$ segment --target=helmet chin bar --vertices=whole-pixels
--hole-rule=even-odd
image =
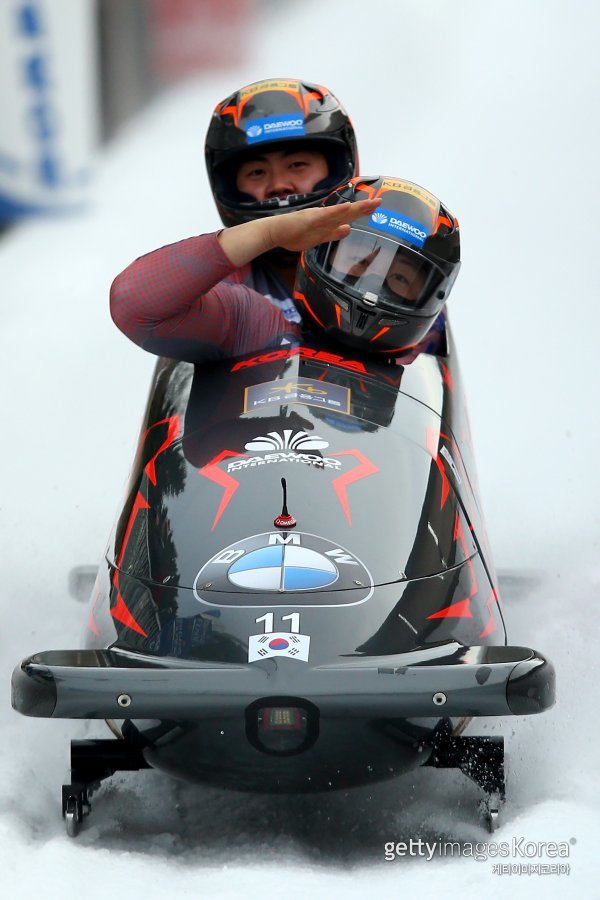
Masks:
[[[242,201],[236,204],[236,208],[245,212],[272,212],[278,210],[286,211],[291,208],[304,205],[308,203],[313,204],[325,198],[330,192],[329,188],[319,191],[315,191],[304,193],[291,194],[285,197],[275,197],[260,201]],[[229,205],[226,200],[226,205]]]

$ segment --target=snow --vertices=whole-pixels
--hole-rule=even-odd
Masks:
[[[58,811],[70,737],[109,736],[103,725],[27,719],[2,706],[3,762],[0,784],[0,859],[6,896],[58,898],[80,890],[86,898],[239,897],[243,893],[340,898],[420,892],[448,898],[476,895],[522,898],[541,888],[547,896],[599,898],[595,840],[600,838],[597,698],[599,491],[596,343],[600,320],[597,256],[598,34],[600,12],[586,0],[507,0],[503,4],[442,0],[418,4],[402,0],[305,0],[300,4],[268,4],[249,39],[253,48],[253,64],[192,81],[164,96],[100,156],[91,208],[83,217],[24,224],[2,238],[1,360],[4,408],[0,537],[3,554],[3,627],[0,633],[2,683],[7,686],[13,666],[32,651],[78,645],[85,610],[66,594],[68,569],[101,557],[132,458],[154,359],[128,343],[108,319],[107,294],[111,280],[134,256],[173,240],[218,227],[203,167],[203,137],[214,103],[242,84],[264,77],[296,75],[326,84],[345,102],[358,132],[363,172],[405,176],[438,193],[461,220],[465,263],[449,305],[466,385],[489,534],[497,567],[543,572],[537,587],[508,593],[503,604],[511,644],[533,645],[551,657],[557,669],[558,704],[541,717],[481,721],[473,732],[506,734],[508,755],[508,802],[496,841],[571,841],[569,859],[402,858],[384,861],[384,842],[443,839],[470,842],[491,840],[474,816],[478,791],[458,773],[423,770],[403,781],[328,797],[260,797],[185,786],[154,772],[116,776],[98,793],[92,816],[77,841],[68,840]],[[570,863],[570,875],[493,875],[495,863]]]

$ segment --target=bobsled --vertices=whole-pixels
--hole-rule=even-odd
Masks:
[[[481,787],[483,812],[490,830],[496,828],[505,790],[503,737],[463,734],[468,723],[480,716],[519,716],[543,712],[554,703],[554,669],[537,650],[507,643],[496,576],[486,534],[456,353],[449,327],[442,355],[420,354],[407,365],[394,365],[306,341],[204,366],[158,359],[125,500],[95,579],[80,648],[35,653],[14,669],[12,704],[22,715],[107,721],[115,737],[71,742],[71,778],[61,791],[68,834],[76,834],[99,784],[117,771],[155,768],[187,781],[251,792],[333,791],[399,777],[417,767],[458,768]]]

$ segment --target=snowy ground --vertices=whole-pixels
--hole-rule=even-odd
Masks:
[[[82,218],[24,225],[1,239],[1,358],[4,407],[0,517],[3,575],[1,650],[3,764],[0,779],[0,858],[4,896],[58,898],[81,891],[88,900],[103,897],[239,897],[244,892],[301,897],[400,896],[416,891],[445,898],[477,896],[521,898],[540,888],[549,897],[600,898],[596,877],[599,824],[598,705],[599,491],[596,345],[600,328],[600,278],[596,267],[599,195],[596,169],[599,13],[589,0],[510,0],[494,5],[477,1],[307,0],[300,4],[277,3],[252,37],[254,65],[187,85],[163,99],[125,132],[99,161],[92,210]],[[59,787],[66,772],[68,739],[105,732],[66,722],[23,719],[8,708],[8,684],[13,666],[31,651],[77,645],[85,610],[66,594],[66,573],[75,563],[96,561],[102,552],[128,471],[154,360],[125,341],[108,320],[107,295],[111,278],[138,254],[173,240],[218,227],[203,168],[202,139],[215,101],[248,80],[293,74],[327,84],[347,105],[359,134],[363,172],[406,176],[438,193],[461,220],[465,262],[450,304],[467,388],[488,528],[498,567],[545,571],[537,589],[508,595],[504,606],[511,644],[531,644],[549,655],[557,667],[559,701],[552,712],[537,718],[481,722],[480,730],[505,732],[509,751],[509,799],[498,841],[570,841],[570,875],[496,875],[493,859],[384,859],[384,841],[445,839],[487,841],[474,813],[477,791],[458,773],[421,771],[407,780],[373,790],[316,798],[261,798],[181,786],[156,773],[117,777],[98,797],[90,824],[75,843],[67,840],[59,813]],[[542,856],[528,861],[513,855],[502,863],[558,862]]]

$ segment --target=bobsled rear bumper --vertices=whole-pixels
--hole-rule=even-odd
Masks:
[[[305,699],[316,705],[323,715],[374,717],[399,717],[519,715],[543,712],[555,703],[554,666],[539,653],[523,647],[465,647],[453,642],[394,656],[353,658],[328,665],[310,667],[294,660],[272,658],[248,664],[209,663],[144,656],[116,649],[100,650],[46,651],[25,659],[12,673],[12,706],[28,717],[160,719],[192,721],[215,715],[236,715],[260,699],[285,698]]]

